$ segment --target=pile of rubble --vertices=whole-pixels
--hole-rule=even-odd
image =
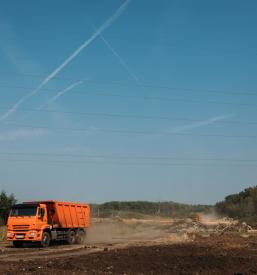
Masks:
[[[191,233],[210,234],[214,233],[221,234],[228,232],[249,233],[257,233],[257,230],[252,228],[252,227],[245,222],[239,222],[239,221],[227,218],[224,218],[216,220],[209,220],[207,221],[198,217],[196,217],[196,218],[177,221],[172,225],[172,232],[181,233]]]
[[[221,232],[219,233],[226,232],[235,232],[244,233],[251,232],[255,231],[252,227],[245,222],[240,223],[238,222],[239,223],[225,224],[218,224],[215,229],[216,232]]]

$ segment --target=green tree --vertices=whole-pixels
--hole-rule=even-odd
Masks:
[[[12,208],[10,207],[16,203],[16,200],[13,194],[7,195],[8,194],[4,191],[1,191],[0,196],[0,224],[6,224],[10,208]]]
[[[216,205],[216,209],[220,214],[229,216],[230,217],[249,222],[252,224],[256,224],[257,222],[257,186],[247,188],[239,193],[227,196],[223,201],[217,203]]]
[[[98,216],[105,217],[118,215],[119,216],[132,216],[136,214],[165,216],[168,217],[187,217],[194,213],[203,212],[209,212],[213,207],[209,205],[190,205],[172,202],[161,202],[139,201],[112,201],[101,204],[91,204],[91,210],[92,216]]]

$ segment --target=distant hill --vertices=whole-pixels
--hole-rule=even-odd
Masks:
[[[215,207],[218,213],[224,215],[241,220],[252,223],[257,223],[257,186],[253,187],[248,188],[241,192],[237,194],[233,194],[228,196],[222,201],[217,203]]]
[[[102,217],[113,216],[135,216],[135,214],[140,215],[150,215],[174,217],[187,217],[193,214],[200,212],[209,212],[212,206],[208,205],[194,205],[184,204],[172,202],[160,202],[138,201],[113,201],[100,204],[91,204],[92,216],[98,216]]]

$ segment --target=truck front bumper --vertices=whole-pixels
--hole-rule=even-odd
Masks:
[[[32,231],[20,232],[8,231],[7,234],[7,240],[10,241],[39,241],[41,240],[41,236],[40,231],[30,230]]]

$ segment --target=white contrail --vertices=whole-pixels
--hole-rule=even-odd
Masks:
[[[137,84],[141,86],[142,84],[138,77],[133,73],[127,64],[124,60],[117,52],[112,46],[105,38],[101,33],[100,36],[100,37],[109,49],[113,54],[119,61],[129,75],[134,79]]]
[[[64,89],[60,91],[54,96],[51,98],[45,103],[39,106],[38,109],[40,110],[46,106],[47,105],[54,102],[55,101],[64,94],[71,90],[75,87],[83,83],[83,81],[80,81],[76,82],[70,85]]]
[[[53,78],[79,54],[82,50],[88,46],[105,30],[124,12],[128,5],[130,1],[131,0],[126,0],[116,11],[115,13],[100,26],[91,37],[87,40],[76,50],[60,65],[49,75],[40,83],[38,87],[28,94],[26,95],[22,98],[16,103],[1,117],[0,116],[0,121],[3,121],[13,113],[14,113],[19,106],[21,104],[35,94],[43,87]]]
[[[168,132],[174,133],[178,133],[183,131],[192,129],[213,124],[213,123],[227,119],[234,116],[233,114],[227,114],[219,116],[218,116],[207,119],[207,120],[194,123],[187,125],[177,127],[170,131]]]
[[[41,104],[37,109],[37,110],[41,110],[46,106],[51,103],[55,101],[61,96],[72,89],[78,85],[82,84],[83,82],[84,81],[79,81],[70,85],[66,88],[58,92],[58,93],[45,103]],[[30,113],[29,113],[22,118],[22,120],[24,120],[30,116],[32,112]]]
[[[133,72],[129,67],[125,61],[118,53],[113,47],[106,39],[103,35],[102,32],[99,36],[111,52],[119,61],[129,75],[138,85],[142,86],[142,84],[140,80]],[[96,28],[94,24],[92,22],[88,21],[88,22],[92,27],[95,31],[96,29]]]

